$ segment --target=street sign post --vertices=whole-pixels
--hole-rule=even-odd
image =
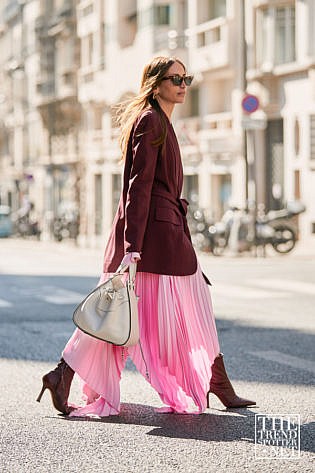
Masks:
[[[242,101],[242,107],[243,111],[249,114],[253,113],[254,112],[258,109],[259,105],[259,99],[255,96],[250,94],[246,94]]]
[[[244,117],[241,122],[242,128],[245,130],[262,130],[266,128],[266,119],[260,118]]]

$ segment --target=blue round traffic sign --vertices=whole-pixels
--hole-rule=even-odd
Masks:
[[[256,111],[258,109],[259,105],[259,101],[257,97],[253,95],[249,94],[246,94],[242,101],[242,107],[244,111],[248,113],[252,113]]]

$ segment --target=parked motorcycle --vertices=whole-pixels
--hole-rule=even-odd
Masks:
[[[294,217],[305,211],[305,207],[301,202],[295,201],[287,204],[286,208],[279,210],[271,210],[266,214],[261,207],[257,213],[253,212],[248,209],[243,210],[235,207],[228,210],[223,216],[220,222],[216,223],[209,228],[213,241],[213,253],[216,255],[221,255],[227,247],[237,252],[249,251],[253,248],[262,248],[264,254],[267,245],[272,246],[275,251],[282,254],[290,253],[295,246],[298,237],[296,225],[291,221]]]
[[[204,210],[198,208],[194,208],[189,210],[187,217],[188,223],[191,235],[193,245],[197,250],[207,252],[212,252],[214,245],[214,240],[212,235],[209,231],[209,227],[214,223],[207,220]]]
[[[35,210],[34,209],[34,204],[27,202],[27,204],[22,207],[12,215],[13,227],[13,232],[16,237],[20,237],[24,238],[29,237],[35,237],[38,239],[40,239],[41,232],[40,227]]]
[[[31,237],[35,237],[40,240],[40,236],[41,232],[40,230],[38,221],[32,221],[26,216],[23,217],[19,217],[14,223],[14,232],[17,237],[23,237],[21,238]]]
[[[64,239],[76,239],[78,235],[79,231],[79,220],[77,214],[64,214],[54,219],[53,224],[53,234],[56,241],[60,242]]]

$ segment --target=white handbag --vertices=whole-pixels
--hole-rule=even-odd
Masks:
[[[73,314],[73,320],[76,326],[84,332],[94,337],[119,346],[130,346],[135,345],[139,342],[138,303],[138,298],[135,293],[136,262],[129,265],[129,275],[125,285],[122,280],[123,274],[128,267],[120,266],[113,276],[93,290],[77,307]]]

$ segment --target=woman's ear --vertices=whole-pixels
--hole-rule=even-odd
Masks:
[[[153,98],[155,101],[158,95],[159,95],[159,91],[158,87],[154,89],[153,90]]]

